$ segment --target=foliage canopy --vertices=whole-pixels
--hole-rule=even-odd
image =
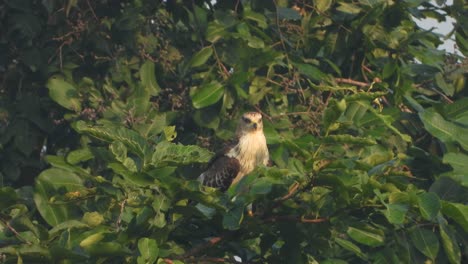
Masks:
[[[6,0],[0,3],[0,83],[0,263],[192,263],[234,262],[238,256],[246,263],[418,263],[426,262],[461,263],[468,257],[468,141],[467,60],[438,50],[442,36],[418,27],[413,18],[456,19],[453,35],[461,54],[468,56],[468,6],[463,0],[445,1],[404,0],[242,1],[170,1]],[[196,178],[223,141],[232,138],[238,116],[249,109],[264,113],[265,129],[273,166],[259,168],[225,193],[200,185]],[[255,206],[253,216],[245,213],[248,204]]]

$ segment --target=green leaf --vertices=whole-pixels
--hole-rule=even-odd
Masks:
[[[435,75],[435,81],[437,85],[445,94],[449,96],[453,96],[455,89],[455,88],[453,85],[446,83],[442,74],[443,73],[439,73]]]
[[[148,186],[153,184],[154,180],[149,176],[143,173],[139,173],[126,167],[125,164],[117,163],[108,163],[108,168],[112,169],[116,174],[120,175],[127,181],[126,184],[133,184],[137,186]]]
[[[461,263],[461,252],[456,238],[455,233],[451,228],[444,223],[439,225],[439,231],[443,247],[448,259],[450,263],[455,264]]]
[[[298,11],[295,10],[290,8],[282,7],[277,7],[277,12],[280,19],[293,20],[300,20],[301,18],[301,16]]]
[[[157,145],[152,157],[152,164],[157,167],[161,166],[168,163],[180,164],[181,165],[195,163],[204,163],[208,162],[211,158],[213,154],[209,151],[203,148],[193,145],[186,145],[176,144],[168,142],[162,142]]]
[[[271,191],[272,187],[272,185],[271,181],[267,178],[260,178],[256,180],[255,180],[250,189],[250,194],[255,195],[263,195],[267,194]]]
[[[161,89],[158,83],[157,83],[155,71],[155,65],[152,61],[148,60],[141,66],[140,71],[140,78],[143,85],[147,91],[149,91],[150,95],[155,96],[156,96],[160,93]]]
[[[159,249],[156,240],[148,238],[144,237],[146,238],[140,238],[138,241],[138,249],[140,253],[140,256],[138,256],[137,261],[138,264],[148,264],[155,263],[158,257],[159,253]]]
[[[373,139],[369,137],[358,137],[350,135],[345,135],[341,134],[343,135],[331,135],[323,137],[322,139],[324,143],[337,143],[350,144],[367,145],[371,146],[377,144],[377,142]]]
[[[316,8],[319,13],[323,13],[328,10],[331,6],[332,2],[332,0],[314,0],[314,3]]]
[[[127,149],[123,143],[119,141],[113,141],[109,146],[110,151],[113,153],[117,161],[124,162],[127,157]]]
[[[339,7],[338,5],[337,10],[345,13],[354,14],[358,14],[360,11],[361,13],[361,8],[353,4],[343,2],[339,2]]]
[[[71,164],[74,165],[78,164],[78,163],[86,161],[93,158],[94,156],[92,152],[89,148],[84,148],[76,150],[70,152],[66,157],[66,161]]]
[[[97,257],[114,257],[130,255],[132,254],[132,251],[125,247],[121,244],[117,242],[98,242],[84,248],[85,252],[86,252],[92,256]]]
[[[101,127],[95,126],[88,126],[84,121],[78,121],[75,125],[75,127],[78,132],[85,133],[89,134],[99,139],[103,140],[107,142],[113,142],[117,141],[123,144],[132,152],[142,158],[150,155],[150,147],[145,139],[136,132],[122,127],[114,128],[116,127],[106,126]]]
[[[418,195],[417,199],[420,212],[423,217],[427,220],[431,220],[435,218],[439,212],[441,206],[439,198],[435,193],[427,192],[426,192],[419,195]]]
[[[453,171],[444,173],[443,175],[449,177],[458,182],[463,186],[468,187],[468,178],[466,175],[466,171],[468,171],[468,155],[462,153],[458,153],[450,152],[446,154],[445,154],[443,158],[443,163],[448,164],[453,168]]]
[[[224,93],[224,88],[222,84],[216,81],[213,81],[209,83],[196,88],[191,90],[190,95],[192,99],[193,106],[197,109],[203,108],[214,104],[218,102],[222,97]]]
[[[366,230],[353,227],[348,227],[347,234],[355,241],[368,246],[374,247],[379,246],[384,244],[385,238],[383,232],[379,230],[374,229],[374,230],[370,229]]]
[[[365,256],[359,247],[350,241],[336,237],[335,238],[335,242],[342,247],[347,250],[354,253],[358,256],[365,259]]]
[[[219,39],[223,38],[226,34],[225,28],[224,26],[220,24],[215,22],[212,22],[208,24],[208,25],[206,33],[206,40],[212,43],[214,43],[218,41]]]
[[[48,81],[46,85],[49,90],[49,96],[56,102],[65,108],[77,112],[81,112],[81,103],[79,94],[76,88],[71,84],[58,76],[52,76]]]
[[[58,234],[59,234],[60,231],[74,229],[72,228],[82,229],[86,229],[90,227],[86,224],[80,221],[76,220],[69,220],[60,223],[52,228],[49,232],[52,237]]]
[[[427,131],[444,142],[452,142],[456,141],[466,150],[468,150],[468,137],[464,136],[468,134],[468,128],[463,127],[451,122],[446,120],[438,113],[432,108],[429,108],[424,111],[419,113],[419,115],[424,124]]]
[[[239,229],[239,228],[244,216],[244,209],[241,205],[230,210],[224,214],[223,219],[223,227],[229,230],[235,230]]]
[[[442,213],[456,222],[466,231],[464,232],[468,232],[468,206],[463,204],[444,201],[442,201]]]
[[[213,52],[213,48],[211,46],[207,46],[199,51],[192,57],[188,63],[188,67],[192,68],[200,66],[206,63],[208,59],[212,56]]]
[[[267,22],[265,16],[262,14],[251,11],[253,10],[247,9],[249,10],[244,10],[244,18],[247,19],[257,22],[259,27],[264,29],[267,28]]]
[[[399,204],[395,203],[393,204],[386,204],[387,209],[386,210],[384,214],[390,223],[399,225],[404,223],[405,217],[407,212],[409,208],[410,207],[404,204]]]
[[[150,107],[150,93],[149,89],[144,87],[141,85],[136,85],[132,94],[128,99],[128,104],[129,106],[132,110],[134,115],[137,116],[143,116],[147,114]]]
[[[18,196],[13,188],[9,187],[1,187],[0,190],[0,211],[7,208],[8,207],[15,204],[17,202]],[[1,177],[1,173],[0,175]]]
[[[410,237],[413,242],[415,247],[422,253],[429,258],[434,261],[437,256],[439,249],[439,242],[436,235],[431,231],[420,227],[416,227],[410,230]]]
[[[71,220],[76,217],[78,210],[73,204],[55,204],[51,203],[51,198],[56,195],[60,194],[64,191],[69,192],[78,192],[85,190],[82,179],[72,172],[56,168],[52,168],[42,172],[37,178],[34,190],[34,201],[40,214],[47,223],[52,226],[56,226],[65,221]]]
[[[315,66],[310,64],[298,63],[294,63],[293,65],[298,68],[299,73],[303,74],[313,80],[318,81],[322,81],[328,76],[321,71]]]

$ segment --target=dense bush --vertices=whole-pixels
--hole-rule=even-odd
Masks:
[[[456,19],[453,35],[461,54],[468,55],[468,5],[462,0],[454,0],[452,4],[420,0],[226,1],[5,0],[0,5],[0,132],[0,263],[201,263],[234,262],[240,257],[244,263],[462,263],[468,257],[468,137],[468,106],[466,83],[468,63],[464,58],[436,50],[443,37],[418,27],[413,18]],[[234,135],[237,119],[244,111],[261,111],[265,119],[265,130],[273,166],[259,168],[225,193],[201,185],[196,179],[216,150]],[[246,214],[246,206],[253,203],[253,215]]]

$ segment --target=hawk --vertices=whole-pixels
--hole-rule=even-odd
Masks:
[[[223,152],[215,156],[210,162],[207,170],[200,175],[198,179],[204,185],[220,189],[222,191],[226,191],[230,185],[237,183],[246,175],[253,171],[255,167],[262,164],[267,166],[269,159],[269,152],[266,143],[266,139],[263,130],[262,115],[257,112],[249,112],[242,115],[236,130],[236,138],[235,143],[225,148]]]

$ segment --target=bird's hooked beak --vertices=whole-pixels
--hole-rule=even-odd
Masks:
[[[256,131],[258,127],[258,124],[257,123],[253,123],[253,127]]]

